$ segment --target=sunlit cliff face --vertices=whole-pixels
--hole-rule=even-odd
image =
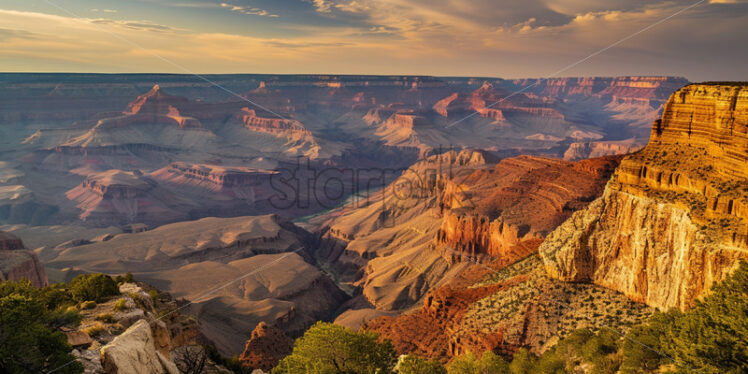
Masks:
[[[662,118],[654,123],[651,140],[643,150],[625,158],[609,183],[602,197],[564,223],[550,235],[540,248],[548,272],[553,276],[566,281],[588,281],[623,292],[633,299],[660,308],[687,308],[736,267],[739,259],[745,259],[748,246],[748,211],[748,190],[746,166],[747,103],[746,86],[737,85],[689,85],[674,93],[666,104]]]
[[[748,15],[748,5],[740,1],[706,1],[678,14],[693,1],[617,2],[600,5],[567,0],[547,2],[514,0],[500,4],[491,1],[349,0],[222,2],[207,1],[122,3],[102,0],[94,10],[82,1],[58,1],[34,6],[14,0],[0,8],[0,43],[4,52],[0,71],[166,72],[346,73],[511,76],[548,76],[573,62],[673,15],[670,19],[559,75],[575,75],[676,74],[698,80],[735,79],[746,73],[738,61],[746,61],[746,49],[733,48],[748,36],[744,25]]]

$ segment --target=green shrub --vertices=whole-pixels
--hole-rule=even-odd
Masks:
[[[398,364],[397,374],[445,374],[447,373],[446,369],[441,366],[440,363],[434,360],[429,360],[413,355],[406,355]]]
[[[22,293],[29,290],[22,285],[13,285],[14,281],[1,284],[0,297],[0,373],[11,373],[26,374],[50,372],[56,369],[55,373],[72,374],[83,373],[83,366],[69,353],[72,349],[64,335],[60,332],[51,330],[46,324],[49,318],[48,312],[45,301],[39,297],[24,295]],[[20,292],[7,292],[13,288],[17,288]]]
[[[76,307],[69,307],[67,308],[59,308],[55,310],[49,312],[48,317],[48,321],[47,325],[53,328],[59,328],[65,326],[72,327],[76,327],[82,322],[82,317]]]
[[[113,309],[116,311],[124,311],[128,309],[126,299],[122,298],[120,298],[114,305]]]
[[[469,352],[454,359],[447,368],[447,373],[452,374],[509,374],[509,365],[499,356],[490,351],[487,351],[478,359],[473,353]]]
[[[88,275],[80,275],[76,277],[71,281],[69,289],[73,299],[78,302],[91,301],[101,302],[105,301],[108,297],[114,296],[119,294],[119,290],[116,282],[109,276],[102,274],[90,274]]]
[[[80,309],[83,310],[88,310],[93,309],[96,307],[97,303],[94,301],[85,301],[80,304]]]
[[[509,366],[509,372],[512,374],[529,374],[533,373],[536,362],[536,357],[527,350],[523,348],[517,351],[514,355],[511,363]]]
[[[272,372],[273,374],[340,373],[388,373],[392,371],[397,359],[393,346],[389,341],[379,342],[377,334],[372,332],[357,333],[350,329],[345,327],[328,323],[318,322],[313,326],[300,338],[296,340],[293,351],[290,355],[283,359]]]
[[[115,279],[115,280],[118,284],[127,283],[132,283],[134,280],[132,273],[128,272],[127,272],[125,276],[122,276],[118,275]]]
[[[56,309],[75,305],[76,303],[68,289],[67,285],[63,283],[59,283],[51,285],[40,290],[41,296],[47,304],[47,309]]]

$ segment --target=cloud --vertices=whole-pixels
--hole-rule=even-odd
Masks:
[[[339,9],[342,11],[350,13],[362,13],[371,10],[371,7],[364,3],[359,1],[352,1],[345,3],[341,3],[335,4],[335,8]]]
[[[261,10],[263,3],[258,1],[260,8],[239,6],[229,3],[199,1],[200,8],[226,11],[200,13],[193,9],[181,10],[174,7],[174,23],[158,24],[149,21],[75,18],[39,13],[0,10],[0,65],[12,58],[27,61],[38,70],[54,70],[64,66],[96,66],[97,71],[184,72],[153,57],[156,53],[194,71],[209,73],[251,72],[266,73],[344,73],[461,75],[515,77],[545,76],[675,13],[696,0],[615,0],[593,3],[582,0],[507,0],[497,7],[494,0],[334,0],[295,2],[296,6],[284,8],[283,18],[258,26],[226,15],[230,11],[270,17]],[[748,38],[748,8],[745,3],[712,4],[704,3],[627,40],[564,73],[569,76],[580,75],[674,74],[696,79],[748,79],[742,62],[748,60],[748,50],[738,47]],[[143,50],[113,38],[110,32],[143,46]],[[195,13],[218,19],[192,22]],[[199,28],[210,21],[211,29]],[[58,64],[64,58],[69,64]]]
[[[88,22],[100,25],[111,25],[123,27],[135,30],[157,32],[164,32],[175,31],[176,29],[168,26],[154,23],[147,21],[132,21],[124,20],[102,19],[93,19]]]
[[[321,13],[329,13],[331,12],[331,8],[335,5],[332,1],[328,0],[307,0],[309,1],[313,4],[316,10]]]
[[[99,9],[95,8],[90,10],[92,12],[97,12],[112,13],[116,13],[119,11],[112,9]]]
[[[272,14],[266,10],[254,7],[240,6],[226,3],[222,3],[219,5],[223,8],[226,8],[232,11],[242,13],[248,15],[264,16],[276,18],[280,16]]]

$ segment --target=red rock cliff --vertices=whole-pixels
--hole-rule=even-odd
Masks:
[[[609,183],[603,196],[583,211],[577,213],[549,236],[540,249],[548,274],[563,280],[578,282],[591,282],[623,292],[633,299],[662,308],[688,308],[735,267],[739,259],[748,257],[748,86],[737,84],[719,85],[689,85],[674,93],[667,102],[661,119],[654,122],[650,143],[642,150],[624,159]]]

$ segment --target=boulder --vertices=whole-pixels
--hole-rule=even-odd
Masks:
[[[73,332],[65,332],[67,339],[69,344],[75,348],[82,347],[88,347],[93,343],[93,339],[85,332],[81,331],[75,331]]]
[[[154,343],[154,338],[147,320],[139,320],[123,333],[101,349],[101,362],[106,373],[115,374],[133,374],[150,373],[161,374],[165,373],[174,374],[178,373],[173,362],[157,352]]]

